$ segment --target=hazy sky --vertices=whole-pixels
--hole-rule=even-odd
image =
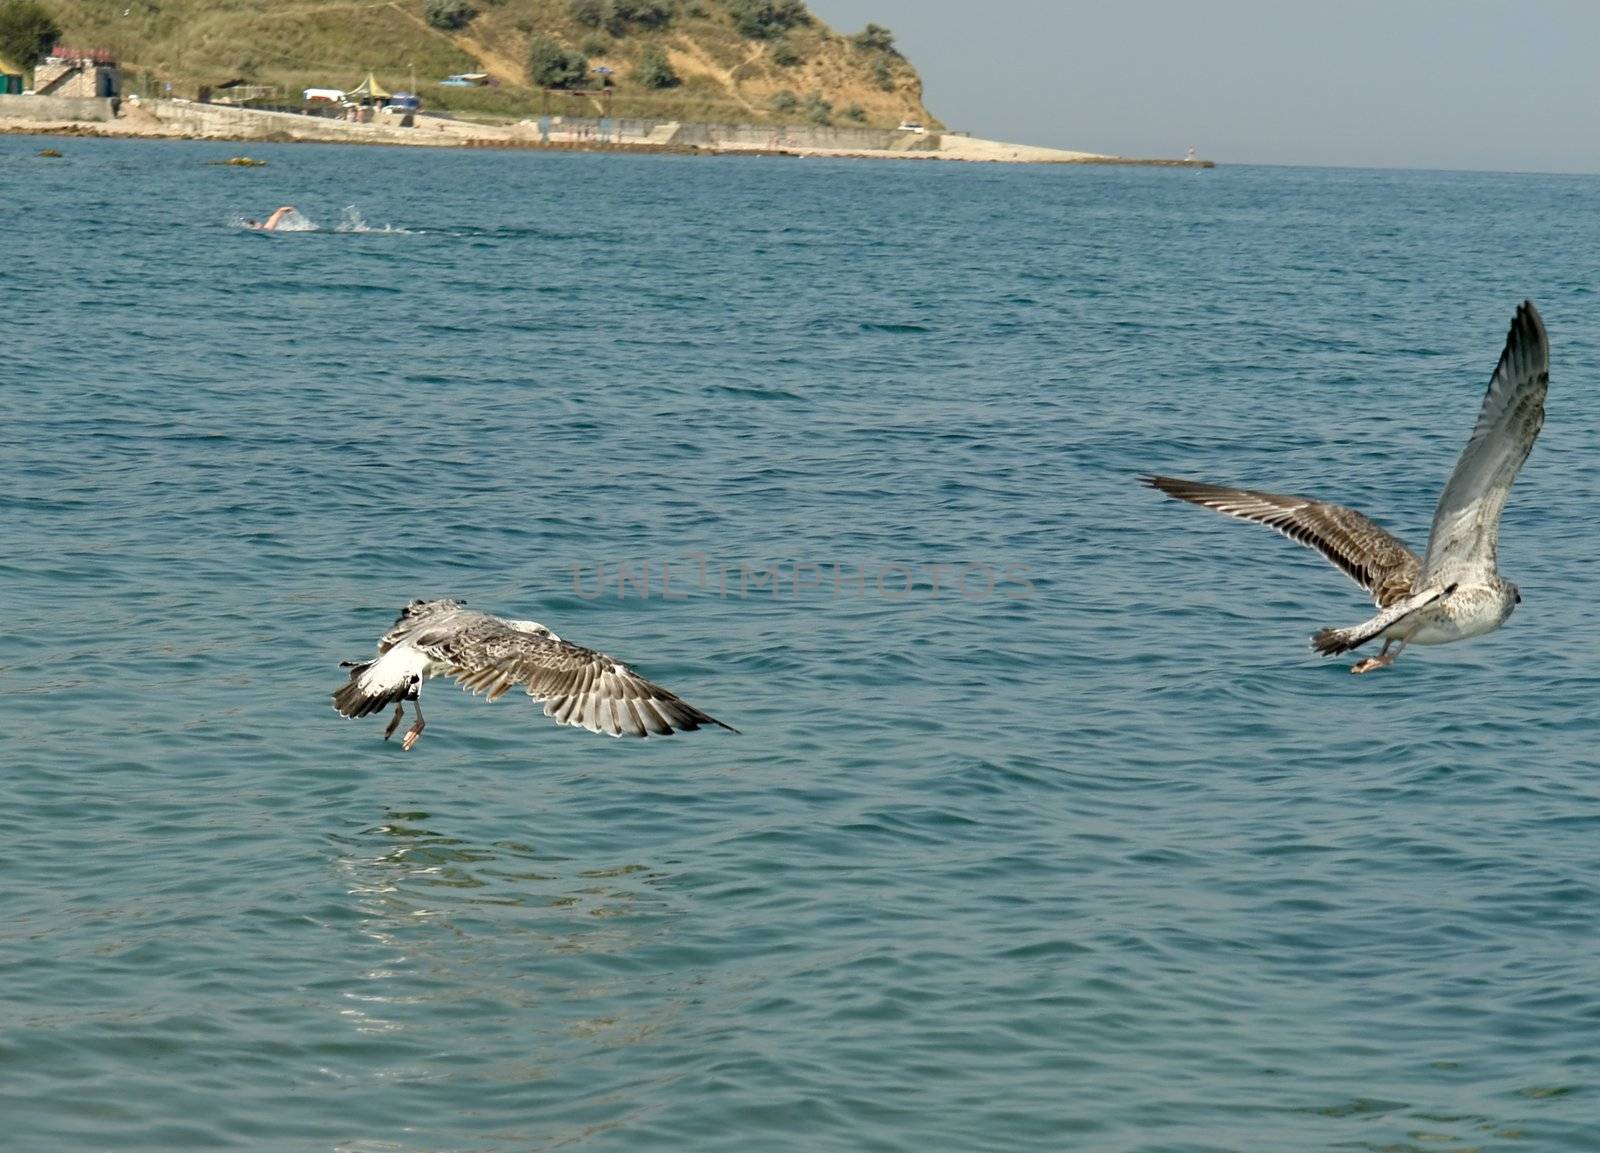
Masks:
[[[808,0],[810,9],[840,32],[853,33],[870,21],[891,28],[901,51],[920,69],[928,108],[951,127],[997,139],[1128,155],[1181,156],[1190,145],[1217,161],[1600,172],[1600,2],[1593,0],[1071,0]]]

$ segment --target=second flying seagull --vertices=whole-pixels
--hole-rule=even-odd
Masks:
[[[564,641],[538,622],[505,619],[467,608],[460,601],[411,601],[379,644],[377,658],[363,662],[342,662],[350,671],[348,682],[332,695],[334,707],[344,717],[362,717],[394,704],[396,710],[384,734],[387,741],[403,718],[405,701],[413,702],[417,718],[403,738],[403,747],[410,751],[425,726],[420,707],[421,682],[435,675],[449,675],[474,693],[486,693],[491,701],[519,684],[556,722],[614,736],[665,735],[711,725],[738,732],[642,677],[613,657]]]
[[[1391,664],[1407,644],[1442,644],[1479,635],[1502,625],[1522,598],[1516,586],[1498,574],[1496,552],[1500,518],[1510,487],[1542,427],[1548,380],[1548,341],[1543,321],[1530,301],[1517,310],[1473,432],[1439,499],[1425,556],[1419,557],[1391,534],[1355,510],[1298,496],[1219,486],[1157,475],[1141,478],[1164,493],[1239,518],[1264,524],[1322,554],[1373,595],[1380,612],[1367,622],[1350,628],[1320,630],[1311,642],[1324,655],[1343,654],[1379,637],[1385,642],[1378,656],[1360,660],[1350,671],[1360,674]]]

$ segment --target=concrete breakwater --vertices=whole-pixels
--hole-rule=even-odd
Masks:
[[[68,97],[0,94],[0,121],[15,120],[31,123],[102,123],[114,121],[116,113],[116,101],[111,98],[76,98]]]

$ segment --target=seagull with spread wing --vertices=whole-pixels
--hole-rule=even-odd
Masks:
[[[737,732],[609,656],[565,641],[537,622],[505,619],[466,608],[463,602],[448,599],[418,600],[410,602],[378,645],[378,657],[364,662],[341,662],[350,672],[348,682],[333,694],[333,707],[344,717],[363,717],[395,704],[395,712],[383,735],[388,741],[403,719],[405,701],[413,702],[417,718],[403,738],[403,748],[409,752],[426,726],[419,707],[422,681],[443,674],[493,702],[514,686],[521,686],[558,723],[619,737],[665,736],[711,724]]]
[[[1521,599],[1518,589],[1497,572],[1496,548],[1501,514],[1511,486],[1543,425],[1548,378],[1548,340],[1542,320],[1530,301],[1517,310],[1473,432],[1439,500],[1426,553],[1420,558],[1399,540],[1357,511],[1311,499],[1158,476],[1140,478],[1147,484],[1171,496],[1238,518],[1261,523],[1320,553],[1372,594],[1380,611],[1367,622],[1350,628],[1320,630],[1312,639],[1313,648],[1325,655],[1342,654],[1380,637],[1385,642],[1378,656],[1359,661],[1350,671],[1359,675],[1391,664],[1407,644],[1442,644],[1479,635],[1501,626]]]

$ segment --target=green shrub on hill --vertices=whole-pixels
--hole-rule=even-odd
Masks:
[[[465,27],[477,15],[476,10],[465,0],[425,0],[424,13],[429,24],[440,29],[450,31]]]
[[[673,5],[665,0],[610,0],[614,18],[627,24],[650,29],[658,29],[668,25],[673,14]]]
[[[586,58],[579,53],[569,52],[553,41],[539,37],[530,47],[528,70],[530,81],[535,86],[545,88],[578,88],[583,86],[588,77],[588,63]]]
[[[868,23],[863,31],[851,37],[851,43],[858,49],[869,52],[878,52],[888,54],[896,54],[892,32],[888,29],[873,23]]]
[[[637,63],[632,73],[632,79],[643,87],[654,90],[666,89],[677,86],[681,81],[672,67],[664,50],[659,45],[647,45],[641,52]]]
[[[794,27],[811,23],[811,17],[802,0],[724,0],[724,4],[733,20],[735,28],[744,36],[756,39],[772,39]]]
[[[61,34],[50,13],[34,0],[0,0],[0,55],[23,68],[31,68],[39,57],[47,53]]]
[[[595,29],[603,29],[615,37],[623,35],[631,28],[658,29],[667,25],[673,16],[673,7],[665,0],[569,0],[568,9],[571,19],[582,26]]]

